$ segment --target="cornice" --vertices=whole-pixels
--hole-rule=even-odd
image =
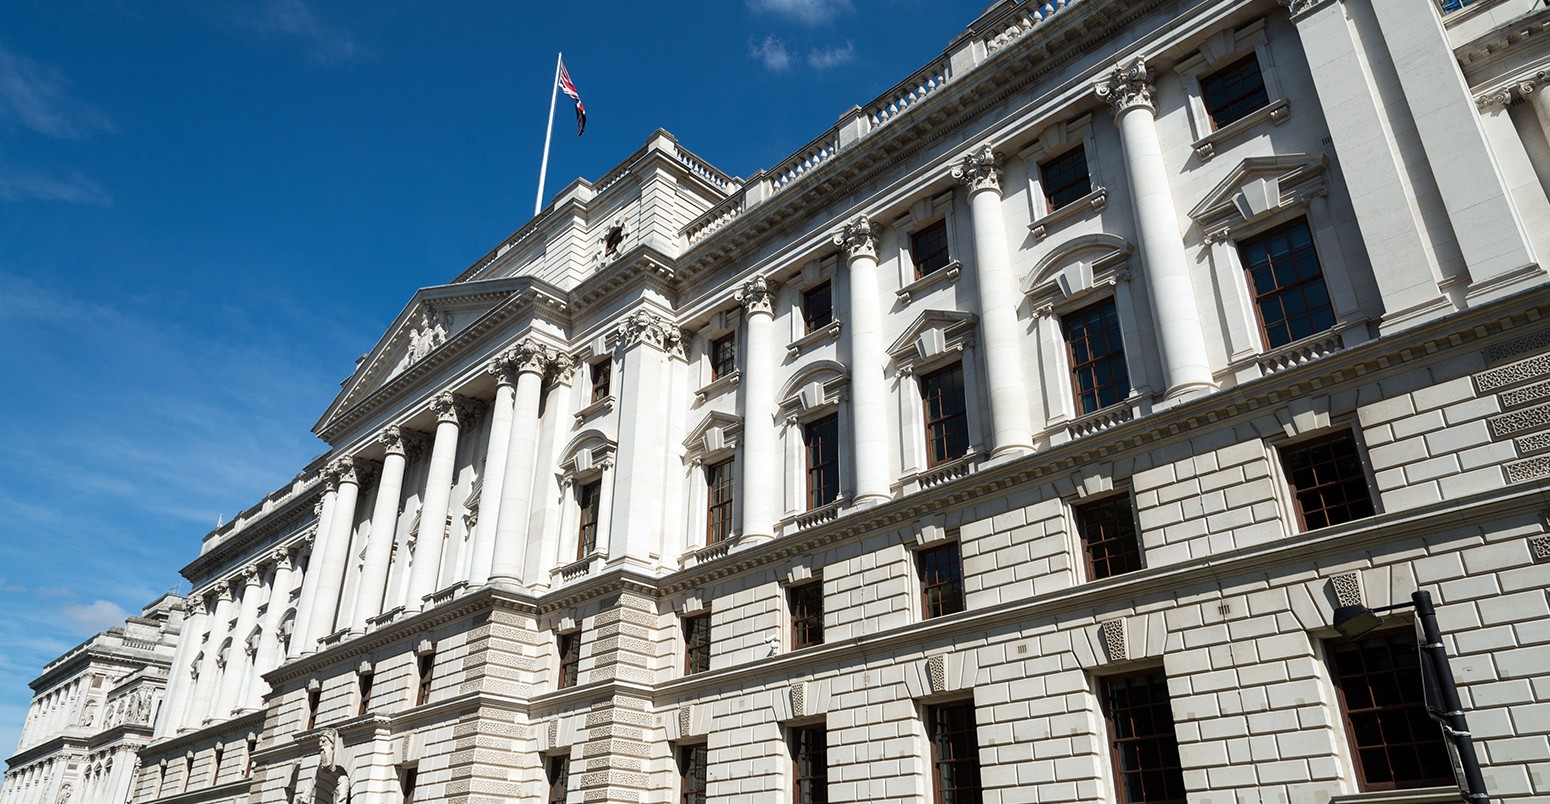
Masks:
[[[284,537],[303,530],[315,517],[313,510],[316,503],[323,495],[323,485],[319,483],[298,494],[272,511],[260,521],[227,538],[199,556],[179,571],[180,575],[192,583],[194,590],[204,586],[209,576],[222,568],[238,563],[257,550],[272,547],[276,535],[284,532]]]
[[[261,733],[267,709],[261,708],[248,713],[164,738],[146,745],[140,752],[142,764],[154,764],[153,758],[177,755],[225,735],[240,733]]]
[[[640,244],[626,252],[606,269],[592,273],[569,293],[574,319],[587,312],[627,293],[630,288],[642,286],[653,287],[671,297],[675,291],[674,280],[676,275],[673,257],[648,244]]]

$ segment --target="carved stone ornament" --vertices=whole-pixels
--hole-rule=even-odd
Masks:
[[[209,610],[204,595],[193,595],[188,602],[188,614],[189,618],[207,615]]]
[[[329,770],[336,768],[340,754],[340,735],[336,729],[329,727],[320,730],[318,736],[319,744],[318,753],[320,769]]]
[[[1000,176],[1003,161],[1002,157],[987,144],[980,149],[966,154],[952,170],[952,177],[966,185],[971,191],[990,190],[1000,191]]]
[[[355,474],[358,483],[363,486],[367,486],[373,483],[380,477],[382,466],[381,461],[361,458],[354,458]]]
[[[1096,95],[1112,107],[1116,116],[1131,108],[1142,107],[1154,112],[1153,97],[1155,87],[1151,80],[1151,76],[1143,57],[1137,57],[1130,64],[1117,67],[1096,88]]]
[[[448,391],[444,391],[436,396],[431,402],[430,409],[437,417],[439,423],[452,423],[462,426],[468,424],[472,419],[475,408],[473,401],[466,397]]]
[[[1281,4],[1287,7],[1288,16],[1295,21],[1312,10],[1333,0],[1280,0]]]
[[[330,463],[328,471],[335,479],[337,483],[358,483],[357,469],[354,458],[350,456],[342,456]]]
[[[735,298],[750,313],[761,313],[773,315],[774,292],[772,286],[764,277],[756,276],[743,284],[735,293]]]
[[[446,341],[450,334],[453,318],[450,312],[438,312],[428,301],[420,306],[418,321],[409,334],[409,345],[402,364],[397,368],[401,370],[417,362]]]
[[[404,431],[397,425],[390,425],[379,434],[378,441],[382,444],[389,455],[406,456],[406,448]]]
[[[487,372],[495,377],[498,385],[512,386],[516,384],[519,369],[519,365],[515,350],[508,350],[496,356],[487,368]]]
[[[277,571],[287,571],[292,569],[292,553],[289,547],[283,547],[275,550],[269,557],[269,563],[273,565]]]
[[[530,338],[523,340],[505,354],[510,355],[516,366],[519,373],[529,373],[541,375],[546,371],[552,358],[553,351],[546,345],[536,340]]]
[[[242,569],[236,576],[233,582],[233,586],[241,586],[243,587],[259,585],[262,574],[256,566],[250,566]]]
[[[853,260],[859,257],[869,257],[875,260],[877,256],[878,227],[874,225],[866,214],[860,214],[852,221],[843,225],[840,231],[832,237],[833,243],[844,250],[848,258]]]
[[[638,310],[623,321],[618,330],[621,341],[629,348],[642,343],[667,352],[679,352],[682,347],[682,334],[680,329],[656,314],[643,310]]]
[[[578,363],[572,356],[564,352],[556,351],[551,354],[548,369],[549,378],[562,383],[569,383]]]

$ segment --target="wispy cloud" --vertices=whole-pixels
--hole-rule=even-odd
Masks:
[[[787,17],[808,25],[816,25],[826,22],[839,14],[852,11],[851,0],[748,0],[748,7],[755,12]]]
[[[73,170],[60,174],[49,173],[38,170],[0,165],[0,201],[38,200],[93,205],[108,205],[112,203],[111,195],[99,184],[78,170]]]
[[[361,55],[361,48],[349,32],[334,26],[321,19],[304,0],[266,0],[253,5],[231,3],[220,13],[224,23],[230,27],[263,37],[281,37],[294,39],[306,47],[309,57],[317,63],[332,65],[350,61]]]
[[[839,47],[829,46],[811,49],[807,55],[807,63],[815,70],[823,71],[852,62],[856,58],[853,43],[848,42],[843,46]]]
[[[791,56],[784,42],[773,35],[768,35],[761,43],[750,39],[749,48],[750,57],[759,60],[767,70],[774,72],[784,72],[790,68]]]
[[[107,116],[98,110],[74,99],[68,94],[68,81],[60,71],[0,46],[0,121],[12,121],[39,134],[58,139],[83,139],[95,130],[111,130],[112,126]]]
[[[67,621],[83,631],[101,631],[123,624],[129,612],[111,601],[99,599],[84,605],[77,604],[65,606],[61,613]]]

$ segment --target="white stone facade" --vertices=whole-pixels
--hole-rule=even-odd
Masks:
[[[133,802],[551,801],[563,770],[567,802],[701,801],[796,802],[818,782],[832,802],[1453,801],[1436,726],[1422,716],[1403,737],[1388,702],[1363,710],[1352,678],[1414,692],[1419,670],[1384,675],[1351,657],[1410,650],[1408,614],[1391,614],[1374,640],[1343,643],[1329,624],[1337,605],[1388,606],[1431,591],[1493,799],[1550,800],[1550,290],[1543,264],[1550,251],[1550,8],[1530,0],[1060,0],[1042,6],[1004,1],[992,6],[935,60],[777,165],[745,180],[728,177],[660,131],[598,182],[580,181],[450,283],[420,290],[351,376],[314,429],[332,448],[280,490],[212,534],[184,573],[195,586],[155,741],[142,750]],[[1136,737],[1124,725],[1139,700],[1155,730]]]

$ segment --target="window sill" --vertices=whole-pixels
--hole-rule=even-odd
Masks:
[[[1438,787],[1412,788],[1403,790],[1373,791],[1332,796],[1329,800],[1330,804],[1431,804],[1439,802],[1462,802],[1463,798],[1457,787],[1440,786]]]
[[[695,394],[696,403],[703,403],[709,398],[719,394],[727,389],[737,386],[740,382],[741,374],[740,370],[736,370],[731,373],[715,380],[697,390]]]
[[[1313,361],[1344,349],[1344,341],[1340,333],[1345,327],[1337,324],[1335,328],[1318,333],[1271,350],[1246,356],[1230,363],[1228,368],[1243,380],[1264,376]]]
[[[787,348],[791,357],[797,357],[806,349],[821,342],[831,340],[837,340],[841,329],[841,322],[836,320],[795,340],[789,344]]]
[[[563,582],[567,582],[591,575],[598,565],[606,556],[602,550],[596,550],[586,556],[569,564],[551,570],[550,574],[552,578],[557,578]]]
[[[734,532],[726,538],[710,545],[691,549],[681,556],[679,561],[681,568],[706,563],[725,556],[729,553],[739,540],[739,534]]]
[[[616,400],[614,396],[610,395],[584,407],[574,415],[575,422],[579,425],[592,418],[614,409]]]
[[[902,288],[896,292],[903,305],[908,306],[914,297],[938,284],[955,283],[961,273],[961,261],[953,260],[939,270],[919,278]]]
[[[1103,187],[1098,187],[1087,194],[1064,205],[1029,224],[1029,230],[1036,240],[1042,241],[1047,236],[1049,228],[1058,223],[1104,209],[1107,203],[1107,190]]]
[[[1216,146],[1258,125],[1267,119],[1271,120],[1278,125],[1285,122],[1290,117],[1290,105],[1288,100],[1283,98],[1276,100],[1236,121],[1216,130],[1194,142],[1191,147],[1202,163],[1214,158]]]
[[[964,455],[929,468],[901,477],[899,484],[904,493],[908,493],[928,488],[970,474],[978,463],[982,456],[972,445]]]
[[[846,497],[841,496],[823,505],[786,518],[781,521],[781,530],[783,534],[790,534],[798,532],[825,522],[833,521],[838,518],[840,512],[849,501]]]
[[[1109,429],[1134,419],[1138,413],[1134,406],[1135,400],[1133,396],[1087,414],[1083,415],[1070,421],[1065,425],[1069,439],[1076,439]]]

